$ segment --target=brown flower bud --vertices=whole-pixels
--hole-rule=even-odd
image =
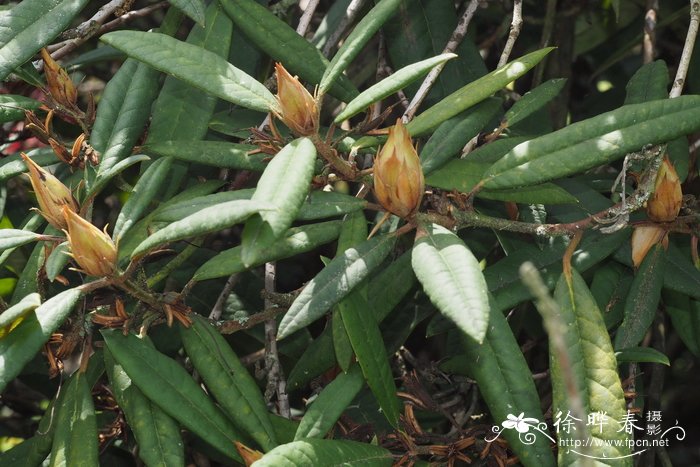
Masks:
[[[424,191],[424,177],[418,155],[411,141],[410,135],[400,119],[389,131],[389,135],[385,145],[380,151],[375,161],[374,168],[374,185],[375,195],[380,204],[388,211],[400,217],[407,217],[415,212],[419,207]]]
[[[673,166],[666,155],[665,156],[657,174],[654,193],[647,203],[647,211],[648,217],[652,220],[660,222],[669,222],[675,220],[680,211],[683,197],[679,178]]]
[[[656,244],[661,243],[666,249],[668,246],[668,237],[667,232],[664,228],[657,225],[641,225],[643,226],[634,227],[631,242],[632,258],[634,267],[638,268],[649,251]]]
[[[109,236],[68,208],[64,207],[62,211],[68,227],[67,234],[72,256],[85,273],[92,276],[110,276],[116,271],[117,257],[117,248]]]
[[[39,210],[42,215],[50,224],[58,229],[66,229],[66,223],[61,210],[65,207],[72,211],[78,211],[78,205],[69,188],[64,185],[60,180],[38,165],[29,157],[24,153],[20,153],[29,170],[29,175],[32,186],[36,195],[39,206]]]
[[[45,65],[45,74],[49,93],[56,102],[67,108],[73,108],[77,101],[77,90],[75,86],[66,71],[56,62],[55,62],[46,49],[41,49],[41,55]]]
[[[318,133],[319,125],[319,113],[316,101],[313,97],[299,81],[296,77],[292,77],[282,65],[278,63],[275,66],[278,86],[277,97],[279,104],[279,110],[275,112],[276,116],[298,136],[307,136]]]

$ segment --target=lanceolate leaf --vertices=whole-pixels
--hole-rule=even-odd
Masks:
[[[387,19],[393,14],[400,4],[401,0],[380,0],[357,25],[351,34],[347,37],[327,68],[322,78],[319,88],[320,93],[325,93],[341,73],[346,69],[349,64],[361,51],[364,46],[378,30]]]
[[[36,100],[19,95],[3,94],[5,95],[0,95],[0,123],[15,121],[24,119],[25,113],[24,115],[25,110],[35,110],[43,104]]]
[[[241,460],[233,446],[234,441],[243,441],[232,425],[200,387],[178,363],[156,350],[153,346],[132,334],[125,336],[119,331],[103,330],[102,334],[108,348],[115,360],[144,394],[165,412],[215,448],[224,455],[240,462]]]
[[[179,221],[173,223],[155,233],[139,244],[133,252],[132,257],[139,256],[151,249],[163,244],[213,232],[226,228],[241,222],[256,212],[267,209],[273,209],[270,205],[250,200],[237,200],[223,203],[206,208]]]
[[[396,395],[396,390],[383,339],[376,320],[372,319],[371,306],[362,296],[356,289],[343,300],[348,302],[348,306],[342,309],[341,316],[353,349],[369,387],[375,396],[384,415],[392,426],[397,427],[400,413],[400,403]]]
[[[88,0],[24,0],[0,17],[0,81],[2,81],[15,69],[31,58],[34,54],[51,41],[63,31],[88,2]]]
[[[287,70],[312,84],[319,84],[328,63],[323,54],[288,25],[255,0],[219,0],[219,2],[238,28],[259,48],[276,61],[283,63]],[[348,102],[357,96],[357,91],[347,77],[341,75],[337,82],[328,92],[343,101]]]
[[[222,58],[206,49],[183,42],[163,34],[134,31],[116,31],[100,37],[104,42],[157,69],[181,79],[191,85],[230,102],[252,109],[266,112],[277,107],[277,103],[274,97],[263,85]]]
[[[506,420],[509,416],[524,413],[526,417],[534,418],[540,422],[544,421],[537,390],[533,382],[531,372],[509,325],[501,311],[493,306],[495,302],[491,299],[492,309],[489,319],[489,325],[484,342],[480,345],[470,339],[464,339],[469,376],[474,378],[494,420],[498,425]],[[556,463],[549,447],[549,441],[541,434],[537,434],[533,444],[524,444],[516,430],[503,430],[503,435],[524,466],[554,467]]]
[[[311,438],[323,438],[333,426],[364,385],[364,380],[358,364],[350,368],[348,372],[341,373],[327,386],[321,392],[308,408],[301,421],[295,435],[295,441]]]
[[[25,315],[36,308],[41,305],[40,296],[38,293],[31,293],[25,297],[13,306],[7,309],[0,314],[0,338],[4,337],[7,333],[11,331],[13,327],[17,325]]]
[[[454,160],[436,170],[426,177],[426,184],[432,186],[448,190],[457,190],[463,193],[469,193],[479,181],[483,173],[490,167],[489,163],[473,161],[471,157],[466,158]],[[481,198],[532,204],[576,204],[578,199],[562,188],[552,183],[543,183],[515,189],[493,190],[484,190],[477,192],[476,196]]]
[[[133,146],[141,135],[150,114],[151,105],[156,96],[158,87],[158,72],[134,60],[126,60],[106,86],[101,98],[95,121],[93,130],[90,136],[90,143],[101,155],[98,177],[102,177],[118,162],[131,153]]]
[[[259,443],[264,450],[271,450],[277,443],[264,400],[256,382],[250,375],[228,343],[206,319],[199,315],[193,314],[191,328],[180,327],[180,334],[186,351],[207,387],[219,403],[226,414],[237,427]]]
[[[643,362],[663,364],[663,365],[670,366],[670,361],[666,355],[651,347],[632,347],[619,351],[615,352],[616,359],[619,364],[626,362]]]
[[[81,289],[73,288],[58,294],[37,307],[33,312],[26,315],[23,321],[8,334],[0,339],[0,393],[4,390],[8,383],[18,375],[22,369],[35,355],[49,339],[54,331],[61,325],[73,308],[82,294]]]
[[[580,172],[617,159],[648,144],[662,143],[693,132],[700,129],[700,96],[682,96],[675,99],[659,100],[638,104],[627,105],[614,110],[571,125],[565,128],[518,145],[487,170],[483,178],[483,186],[487,189],[501,189],[530,185]]]
[[[251,153],[258,147],[254,146],[218,141],[184,141],[170,140],[145,145],[142,150],[148,154],[155,154],[161,156],[172,157],[179,160],[218,167],[257,171],[263,171],[267,165],[266,161],[270,159],[269,155]]]
[[[481,344],[488,329],[489,313],[490,308],[487,293],[487,286],[478,261],[464,243],[452,232],[441,226],[434,224],[418,231],[412,253],[412,265],[417,277],[431,300],[442,313],[456,324],[463,333]]]
[[[425,176],[441,167],[452,158],[459,155],[463,147],[473,138],[494,118],[501,107],[501,99],[490,98],[470,109],[442,123],[433,133],[420,154],[421,163]]]
[[[391,236],[377,236],[354,248],[349,249],[335,258],[313,279],[306,286],[293,303],[279,325],[278,338],[281,339],[304,327],[319,318],[343,298],[366,277],[388,256],[394,244],[395,238]]]
[[[208,123],[212,116],[218,99],[202,90],[194,87],[172,76],[168,76],[153,106],[152,118],[149,126],[146,144],[157,143],[172,140],[179,140],[184,141],[201,139],[205,135],[208,128]],[[195,24],[185,42],[192,45],[201,47],[224,58],[228,56],[232,34],[232,23],[217,2],[211,2],[205,13],[205,28]]]
[[[639,268],[635,273],[635,277],[629,290],[625,304],[623,320],[615,336],[614,347],[617,351],[636,346],[640,343],[655,318],[661,294],[665,274],[666,258],[665,251],[662,245],[657,245],[647,253],[647,254]]]
[[[557,78],[546,82],[528,92],[509,109],[505,114],[504,121],[508,127],[511,127],[528,117],[548,103],[558,95],[566,84],[566,78]]]
[[[285,235],[273,243],[270,247],[265,250],[257,261],[249,266],[253,267],[268,262],[286,258],[311,250],[334,240],[338,237],[341,226],[341,221],[330,221],[322,223],[311,224],[289,229]],[[220,277],[226,277],[232,274],[244,271],[249,268],[243,264],[241,257],[241,245],[231,249],[222,251],[205,263],[195,272],[193,279],[198,281]]]
[[[407,66],[398,70],[390,76],[370,87],[352,100],[338,116],[334,120],[336,124],[352,117],[363,111],[373,103],[378,102],[394,93],[428,73],[432,68],[458,56],[449,52]]]
[[[41,236],[34,232],[17,229],[0,229],[0,251],[16,247],[39,240]]]
[[[600,445],[590,446],[588,454],[601,458],[617,458],[615,465],[626,466],[632,465],[632,460],[629,449],[624,443],[629,438],[622,426],[627,411],[622,387],[617,371],[617,363],[606,327],[601,314],[586,284],[577,271],[573,268],[570,283],[562,273],[556,288],[554,298],[559,306],[566,331],[563,337],[566,345],[575,381],[567,381],[565,374],[562,370],[560,356],[550,352],[551,373],[553,392],[553,413],[562,412],[563,416],[569,412],[572,406],[568,396],[567,386],[575,385],[582,399],[583,409],[586,414],[605,413],[607,417],[607,424],[590,427],[589,436],[601,440]],[[559,454],[559,465],[570,465],[580,461],[580,456],[570,450],[560,449]],[[558,434],[561,442],[574,436],[573,430],[568,434],[561,429]],[[613,445],[606,445],[604,440],[613,440]],[[615,440],[621,440],[621,446],[614,446]]]
[[[78,371],[73,375],[65,388],[66,393],[58,410],[56,421],[57,427],[54,433],[54,438],[51,453],[50,466],[98,466],[98,437],[95,411],[91,393],[91,388],[88,384],[86,375]]]
[[[383,448],[370,444],[344,440],[310,439],[296,441],[279,446],[265,455],[253,464],[254,467],[294,467],[305,465],[319,467],[328,467],[342,465],[351,465],[355,466],[364,465],[375,467],[390,466],[394,463],[391,452]]]
[[[419,115],[406,126],[412,136],[422,135],[443,122],[485,99],[511,82],[523,75],[543,59],[553,48],[549,47],[533,52],[513,61],[490,73],[466,85],[445,98]]]
[[[145,396],[141,390],[134,384],[121,365],[115,362],[110,352],[106,348],[104,357],[108,377],[111,384],[111,390],[120,408],[124,413],[139,446],[139,456],[147,466],[185,466],[184,447],[180,433],[180,428],[178,424]]]
[[[300,138],[290,143],[279,152],[268,165],[262,175],[250,201],[271,205],[273,210],[265,211],[253,216],[246,222],[242,235],[242,249],[241,256],[244,264],[249,265],[256,261],[291,225],[303,203],[309,190],[309,185],[313,175],[316,156],[316,150],[312,142],[306,138]]]
[[[168,0],[170,4],[176,7],[196,22],[203,27],[205,26],[205,16],[204,11],[205,9],[202,0]]]
[[[4,182],[8,179],[28,171],[26,164],[21,158],[19,154],[13,154],[13,155],[0,159],[0,182]],[[42,149],[38,149],[28,152],[28,154],[34,162],[41,166],[51,165],[56,162],[56,157],[52,150],[46,148]]]

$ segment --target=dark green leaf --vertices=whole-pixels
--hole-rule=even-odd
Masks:
[[[180,334],[186,351],[210,392],[216,399],[231,421],[242,431],[250,436],[266,451],[277,445],[265,402],[256,382],[251,376],[221,334],[203,317],[192,314],[192,325],[188,328],[180,327]]]
[[[295,74],[312,84],[320,84],[328,62],[318,50],[305,39],[297,34],[295,30],[274,15],[266,8],[254,0],[219,0],[219,2],[238,28],[259,48],[269,55],[273,60],[283,63],[290,73]],[[357,96],[357,92],[346,76],[341,76],[336,85],[332,86],[328,93],[342,100],[348,102]]]
[[[49,43],[64,30],[89,1],[87,0],[24,0],[0,17],[0,81],[2,81],[15,69],[31,58],[37,51]]]
[[[73,288],[60,293],[51,298],[26,315],[21,323],[14,328],[10,333],[0,339],[0,357],[4,363],[0,367],[0,393],[4,390],[8,383],[16,377],[22,369],[35,355],[64,321],[75,305],[82,294],[81,289]]]
[[[353,365],[348,372],[340,373],[331,383],[326,386],[311,404],[304,415],[295,434],[294,441],[311,438],[323,438],[336,422],[364,385],[364,381],[359,365]]]
[[[662,245],[655,245],[647,254],[635,275],[634,279],[627,295],[624,312],[624,318],[615,336],[614,346],[616,350],[621,350],[636,346],[640,343],[654,319],[657,311],[664,279],[664,272],[666,263],[665,252]]]
[[[270,155],[250,153],[258,147],[254,146],[218,141],[186,141],[174,140],[172,141],[162,141],[145,145],[143,149],[144,153],[174,158],[179,160],[217,167],[256,171],[263,171],[267,165],[266,161],[270,159]]]
[[[200,387],[178,363],[159,352],[150,344],[132,334],[125,336],[120,331],[103,330],[102,333],[107,347],[116,361],[146,397],[159,406],[162,410],[198,436],[214,447],[222,454],[240,462],[241,460],[234,447],[233,442],[243,440],[232,425]]]
[[[487,170],[482,180],[485,189],[500,189],[531,185],[577,173],[615,160],[648,144],[662,143],[700,129],[700,96],[682,96],[675,99],[660,100],[637,104],[628,105],[574,124],[562,129],[521,144],[517,146]]]
[[[392,466],[393,458],[390,451],[380,447],[365,443],[343,440],[309,439],[296,441],[279,446],[266,454],[262,458],[255,462],[255,467],[296,467],[301,466],[328,467],[342,465],[360,466],[364,465],[373,467]]]
[[[285,236],[275,242],[272,246],[265,250],[259,260],[249,266],[254,267],[268,262],[287,258],[305,252],[310,251],[337,238],[341,227],[341,221],[331,221],[322,223],[306,225],[289,229]],[[237,246],[231,249],[222,251],[201,266],[194,275],[193,279],[198,281],[221,277],[225,277],[250,269],[243,264],[241,257],[241,247]]]
[[[104,357],[112,392],[120,408],[124,413],[139,446],[139,456],[147,466],[185,466],[184,448],[178,424],[145,396],[132,381],[122,366],[115,362],[110,352],[106,349]]]
[[[667,356],[655,349],[648,347],[633,347],[616,351],[615,354],[618,363],[631,362],[635,362],[656,363],[670,366],[670,362]]]
[[[135,31],[115,31],[102,36],[101,40],[156,69],[174,76],[191,85],[230,102],[249,108],[266,112],[276,108],[277,102],[274,96],[260,83],[214,53],[203,48],[180,41],[164,34]]]
[[[383,339],[376,320],[367,318],[368,311],[371,310],[371,306],[356,289],[344,298],[348,305],[341,309],[341,316],[348,336],[367,383],[377,400],[383,414],[392,426],[397,427],[399,419],[400,403],[396,395],[397,392]]]
[[[347,38],[343,42],[340,48],[329,64],[322,77],[319,87],[319,92],[323,95],[347,67],[352,60],[359,54],[365,45],[391,15],[392,16],[400,4],[401,0],[380,0],[376,4],[357,25]]]
[[[350,248],[335,258],[313,279],[308,283],[292,304],[280,323],[277,338],[281,339],[304,327],[319,318],[343,298],[375,269],[389,254],[394,244],[395,238],[391,236],[377,236],[354,248]]]
[[[404,67],[398,70],[388,77],[370,87],[352,100],[334,120],[335,124],[340,124],[344,120],[348,119],[363,111],[372,104],[380,101],[408,85],[429,72],[432,68],[456,57],[457,55],[449,53],[439,55]]]

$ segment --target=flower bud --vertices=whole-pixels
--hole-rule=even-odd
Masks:
[[[277,97],[279,104],[279,110],[275,112],[276,116],[298,136],[305,136],[316,134],[319,128],[319,113],[316,101],[313,97],[299,81],[296,77],[292,77],[282,65],[278,63],[275,66],[278,86]]]
[[[99,277],[112,275],[116,271],[117,255],[117,248],[109,236],[68,208],[64,207],[62,211],[68,227],[67,234],[72,256],[86,274]]]
[[[41,55],[45,65],[45,72],[49,93],[56,102],[67,108],[73,108],[77,100],[77,90],[75,86],[67,73],[50,55],[46,49],[41,49]]]
[[[400,217],[404,218],[414,213],[419,207],[424,190],[424,178],[419,158],[406,128],[399,118],[394,126],[389,129],[389,135],[385,145],[380,151],[375,161],[374,168],[374,185],[375,195],[379,203],[388,211]]]
[[[632,258],[634,267],[638,268],[649,251],[656,244],[661,243],[666,249],[668,246],[668,237],[667,232],[663,227],[656,225],[641,225],[643,226],[634,227],[631,242]]]
[[[682,200],[682,193],[680,181],[674,168],[667,156],[665,156],[657,174],[654,193],[647,203],[647,211],[648,217],[652,220],[660,222],[669,222],[675,220],[680,211]]]
[[[67,228],[62,211],[64,207],[72,211],[78,211],[78,205],[71,192],[60,180],[38,165],[29,157],[24,153],[20,153],[29,170],[29,175],[32,186],[36,195],[39,206],[39,210],[43,217],[53,226],[60,230]]]

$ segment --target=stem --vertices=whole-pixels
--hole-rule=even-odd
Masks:
[[[547,0],[546,10],[540,45],[540,49],[546,47],[550,42],[555,23],[557,0]],[[545,58],[535,68],[532,88],[534,88],[541,84],[546,64],[547,58]]]
[[[355,167],[340,157],[334,149],[330,146],[317,134],[309,136],[319,154],[336,170],[346,179],[354,180],[357,175],[357,171]]]
[[[654,59],[655,53],[656,31],[655,31],[657,20],[657,12],[659,8],[658,0],[647,0],[647,11],[645,15],[645,20],[643,38],[643,64],[651,63]]]
[[[276,392],[278,401],[280,415],[288,420],[291,416],[288,396],[286,390],[286,381],[284,373],[280,363],[277,345],[277,322],[275,318],[271,317],[265,321],[265,363],[268,380],[266,392],[266,399],[269,400],[274,392]],[[276,264],[272,262],[265,263],[265,291],[268,293],[274,293],[276,288]],[[265,304],[266,308],[272,305],[269,300],[265,300]]]
[[[209,319],[216,321],[220,318],[223,311],[223,308],[234,287],[238,280],[238,273],[233,273],[235,274],[230,275],[216,302],[209,315]]]
[[[519,35],[523,24],[522,13],[522,0],[514,0],[513,11],[510,33],[505,46],[498,63],[497,68],[504,66],[507,62],[516,41]]]
[[[306,33],[314,13],[318,5],[320,0],[310,0],[305,9],[302,16],[296,29],[297,34],[303,37]]]
[[[700,0],[690,0],[690,22],[684,46],[678,68],[669,97],[674,98],[681,95],[687,74],[700,22]]]
[[[112,0],[103,6],[90,18],[72,30],[68,31],[73,37],[63,43],[59,49],[51,55],[56,60],[66,55],[88,40],[100,31],[101,27],[108,17],[112,15],[118,9],[129,0]]]
[[[366,0],[352,0],[346,9],[345,14],[341,22],[328,39],[322,50],[322,54],[327,57],[328,57],[332,48],[336,45],[347,29],[350,24],[354,21]]]
[[[265,309],[261,312],[252,315],[244,319],[238,320],[233,320],[221,322],[218,326],[218,329],[221,334],[232,334],[239,331],[249,329],[259,324],[273,319],[280,313],[287,311],[287,308],[275,307]]]
[[[433,86],[446,63],[442,63],[432,69],[423,82],[405,112],[403,116],[404,121],[410,121],[413,117]],[[470,22],[474,15],[479,4],[479,0],[471,0],[465,10],[442,53],[453,53],[462,41],[467,31]]]

